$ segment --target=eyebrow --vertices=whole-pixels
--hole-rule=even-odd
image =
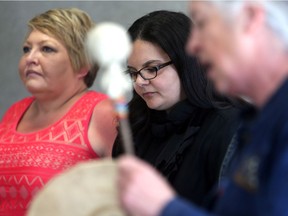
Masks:
[[[142,63],[142,68],[145,67],[149,66],[151,63],[161,62],[161,60],[150,60],[148,61],[143,64]],[[131,66],[127,65],[127,68],[130,69],[135,69],[135,70],[137,69]]]
[[[41,41],[37,41],[36,43],[41,45],[42,46],[43,44],[47,44],[51,46],[55,46],[55,48],[59,47],[59,44],[55,43],[54,41],[46,40],[39,40]],[[23,44],[24,45],[30,45],[34,43],[35,42],[33,42],[30,40],[25,40]]]

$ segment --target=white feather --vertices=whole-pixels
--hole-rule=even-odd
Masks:
[[[132,47],[130,38],[126,30],[121,26],[115,23],[107,22],[99,24],[88,33],[86,43],[86,47],[89,55],[92,61],[97,63],[101,67],[104,69],[103,77],[100,83],[102,87],[110,97],[114,99],[124,95],[132,91],[132,83],[130,79],[124,72],[125,68],[123,66],[127,60],[131,52]]]

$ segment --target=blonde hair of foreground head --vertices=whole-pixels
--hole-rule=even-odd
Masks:
[[[85,41],[88,31],[95,26],[95,24],[88,14],[80,9],[74,8],[70,8],[64,9],[60,8],[56,8],[47,11],[36,16],[29,21],[28,25],[30,28],[28,35],[34,30],[37,30],[43,33],[53,37],[60,41],[66,48],[68,52],[70,60],[74,70],[77,71],[81,70],[83,68],[89,68],[90,63],[85,48]],[[84,79],[84,81],[87,87],[91,87],[95,79],[98,70],[98,66],[94,65],[87,74]]]

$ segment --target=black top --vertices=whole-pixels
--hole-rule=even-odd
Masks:
[[[238,118],[238,111],[234,108],[230,108],[218,110],[214,109],[201,110],[192,106],[188,101],[182,101],[175,105],[169,113],[165,111],[152,111],[151,117],[152,123],[149,132],[134,135],[135,151],[137,156],[147,161],[159,170],[169,181],[177,192],[183,197],[197,204],[202,204],[212,188],[217,183],[219,176],[220,168],[228,146],[239,125]],[[113,153],[114,158],[120,154],[115,147]]]

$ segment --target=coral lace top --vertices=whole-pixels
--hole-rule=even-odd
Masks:
[[[89,122],[95,106],[107,96],[90,90],[78,100],[72,107],[65,116],[52,125],[44,129],[31,133],[19,133],[16,129],[21,118],[34,99],[33,97],[26,98],[14,104],[7,112],[4,116],[0,125],[0,216],[24,216],[33,196],[55,175],[81,161],[84,161],[98,157],[90,145],[87,134]]]

